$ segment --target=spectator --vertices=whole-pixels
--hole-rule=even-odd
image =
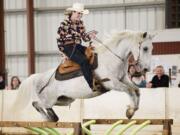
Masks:
[[[155,70],[156,75],[151,79],[153,80],[149,82],[146,86],[147,88],[151,88],[164,87],[169,87],[169,76],[165,74],[164,75],[164,70],[163,66],[159,65],[161,66],[157,66]]]
[[[146,82],[145,77],[142,73],[138,72],[135,72],[131,77],[132,82],[133,82],[140,88],[145,88],[146,86]]]
[[[130,79],[130,81],[132,76],[136,71],[135,66],[131,64],[130,66],[129,64],[128,71],[128,75]]]
[[[18,76],[12,76],[10,84],[10,89],[14,90],[19,88],[19,87],[21,83],[21,82]]]
[[[2,74],[0,74],[0,90],[6,89],[5,88],[5,80]]]

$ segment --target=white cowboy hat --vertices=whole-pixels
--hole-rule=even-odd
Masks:
[[[84,10],[84,5],[81,3],[74,3],[72,7],[70,8],[65,9],[68,11],[75,11],[79,12],[83,14],[89,14],[89,10],[85,9]]]

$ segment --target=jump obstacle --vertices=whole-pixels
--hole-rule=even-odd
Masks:
[[[113,129],[117,126],[121,124],[126,125],[118,131],[117,135],[121,135],[123,133],[128,129],[134,125],[139,125],[131,131],[130,135],[136,135],[136,133],[140,131],[140,130],[148,125],[163,125],[163,130],[162,135],[172,135],[171,126],[173,124],[173,120],[171,119],[134,119],[130,120],[124,119],[93,119],[95,120],[89,119],[83,119],[83,123],[82,126],[80,122],[33,122],[13,121],[1,121],[0,123],[0,127],[23,127],[28,129],[32,131],[41,135],[63,135],[52,128],[73,128],[74,130],[73,132],[66,134],[69,135],[92,135],[90,129],[90,125],[95,124],[112,124],[112,125],[105,133],[105,135],[110,135]]]
[[[128,129],[134,125],[139,125],[139,126],[133,129],[129,135],[136,135],[136,133],[140,131],[143,128],[148,125],[163,125],[163,128],[162,135],[172,135],[171,126],[173,124],[173,120],[171,119],[133,119],[129,120],[125,119],[93,119],[95,120],[89,119],[84,119],[83,122],[82,129],[84,133],[84,135],[92,135],[90,129],[90,125],[95,124],[113,124],[105,133],[105,135],[110,135],[111,131],[117,126],[121,124],[127,124],[122,128],[120,130],[116,135],[121,135]]]

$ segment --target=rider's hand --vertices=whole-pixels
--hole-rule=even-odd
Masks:
[[[90,40],[91,39],[95,39],[97,32],[98,31],[93,31],[89,33]]]

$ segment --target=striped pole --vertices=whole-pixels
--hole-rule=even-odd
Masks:
[[[130,122],[121,129],[120,130],[116,135],[121,135],[129,128],[135,124],[136,124],[137,121],[134,120]]]
[[[137,127],[133,129],[131,133],[129,134],[132,135],[136,135],[138,132],[151,123],[151,122],[152,121],[148,120],[144,122]]]
[[[110,135],[113,129],[119,125],[123,123],[123,120],[120,120],[116,122],[105,132],[105,135]]]

